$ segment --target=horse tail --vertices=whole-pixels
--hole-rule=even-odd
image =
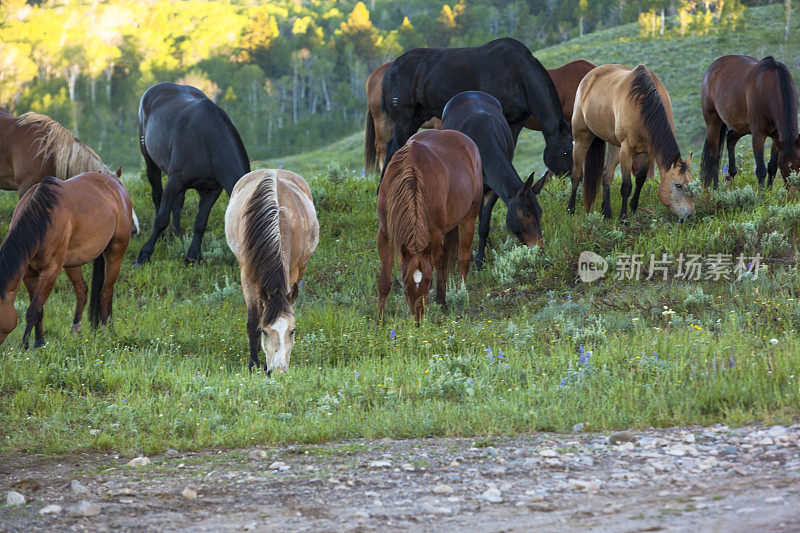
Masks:
[[[584,164],[584,175],[583,179],[584,191],[584,205],[587,213],[596,198],[599,189],[598,186],[602,176],[605,163],[605,152],[606,144],[604,140],[599,137],[595,137],[589,147]]]
[[[366,115],[365,141],[364,150],[364,156],[365,172],[377,171],[375,139],[376,135],[373,115],[368,108]]]
[[[97,327],[100,322],[101,307],[100,304],[100,295],[104,285],[105,273],[105,261],[104,256],[102,253],[93,261],[90,302],[89,313],[90,323],[93,327]]]
[[[429,219],[427,207],[425,200],[426,194],[425,186],[419,175],[410,152],[418,144],[413,141],[397,151],[392,159],[392,166],[396,171],[397,175],[392,179],[387,192],[388,203],[387,224],[388,236],[393,248],[397,250],[404,248],[409,255],[420,255],[430,244]]]
[[[701,176],[704,187],[708,187],[712,182],[719,169],[719,158],[722,157],[725,144],[725,136],[727,129],[727,127],[723,122],[720,127],[718,153],[716,161],[711,156],[709,143],[707,137],[704,143],[701,162]]]

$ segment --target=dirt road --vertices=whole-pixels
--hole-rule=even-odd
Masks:
[[[677,428],[613,434],[534,435],[512,438],[387,440],[188,453],[170,450],[164,455],[137,459],[115,455],[89,454],[57,458],[26,455],[0,455],[0,486],[3,490],[0,523],[1,531],[272,531],[362,531],[385,530],[454,531],[642,531],[673,530],[718,531],[800,531],[800,427],[715,427]]]

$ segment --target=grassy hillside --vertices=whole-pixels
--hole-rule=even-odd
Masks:
[[[548,68],[554,68],[581,57],[597,64],[617,63],[635,66],[642,62],[657,73],[669,91],[674,111],[675,125],[679,143],[686,155],[693,150],[699,159],[705,127],[699,104],[700,84],[704,71],[713,60],[724,54],[743,54],[758,57],[773,55],[779,60],[785,62],[796,78],[800,71],[800,51],[793,45],[785,46],[782,39],[784,34],[782,6],[772,5],[747,10],[740,25],[729,35],[692,36],[662,40],[640,39],[638,24],[630,24],[589,34],[555,46],[535,51],[534,55]],[[270,160],[268,164],[277,164],[284,159],[286,165],[295,164],[299,168],[313,172],[322,172],[331,161],[354,162],[353,169],[360,169],[362,164],[363,134],[356,134],[326,149],[292,157]],[[520,137],[514,162],[521,174],[528,175],[532,169],[544,170],[541,155],[544,145],[540,132],[524,130]],[[796,43],[800,37],[800,25],[794,24],[788,43]],[[739,143],[742,148],[749,147],[749,136]]]

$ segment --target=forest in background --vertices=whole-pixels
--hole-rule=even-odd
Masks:
[[[363,128],[365,104],[364,81],[373,68],[411,48],[421,46],[473,46],[507,35],[520,40],[534,50],[608,27],[639,21],[639,39],[669,39],[675,36],[733,31],[747,6],[776,2],[744,0],[583,0],[551,1],[460,0],[456,3],[425,0],[370,0],[366,2],[321,0],[277,0],[262,4],[227,0],[193,1],[154,0],[146,2],[65,0],[38,2],[6,0],[0,6],[0,105],[17,114],[32,110],[50,115],[73,130],[111,164],[141,165],[136,138],[138,99],[149,86],[162,80],[196,85],[228,112],[243,137],[251,159],[257,160],[310,150]],[[791,3],[786,0],[787,15],[791,14]]]

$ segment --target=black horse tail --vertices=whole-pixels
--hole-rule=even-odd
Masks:
[[[377,170],[376,158],[375,135],[376,137],[374,119],[370,110],[368,108],[366,116],[365,141],[364,150],[364,156],[365,172],[368,173]]]
[[[606,144],[604,140],[599,137],[595,137],[588,149],[584,165],[584,175],[583,179],[584,189],[584,205],[587,212],[596,198],[599,189],[598,186],[602,176],[605,163],[605,152]]]
[[[701,176],[704,188],[710,186],[719,172],[719,161],[722,156],[724,147],[726,142],[726,135],[727,127],[723,122],[720,127],[719,136],[719,141],[717,157],[713,158],[710,151],[709,141],[707,137],[704,143],[701,162]]]
[[[105,271],[105,260],[102,253],[93,261],[93,267],[91,287],[90,304],[89,313],[90,323],[93,327],[97,327],[100,322],[100,316],[101,312],[100,305],[100,294],[104,285]]]

